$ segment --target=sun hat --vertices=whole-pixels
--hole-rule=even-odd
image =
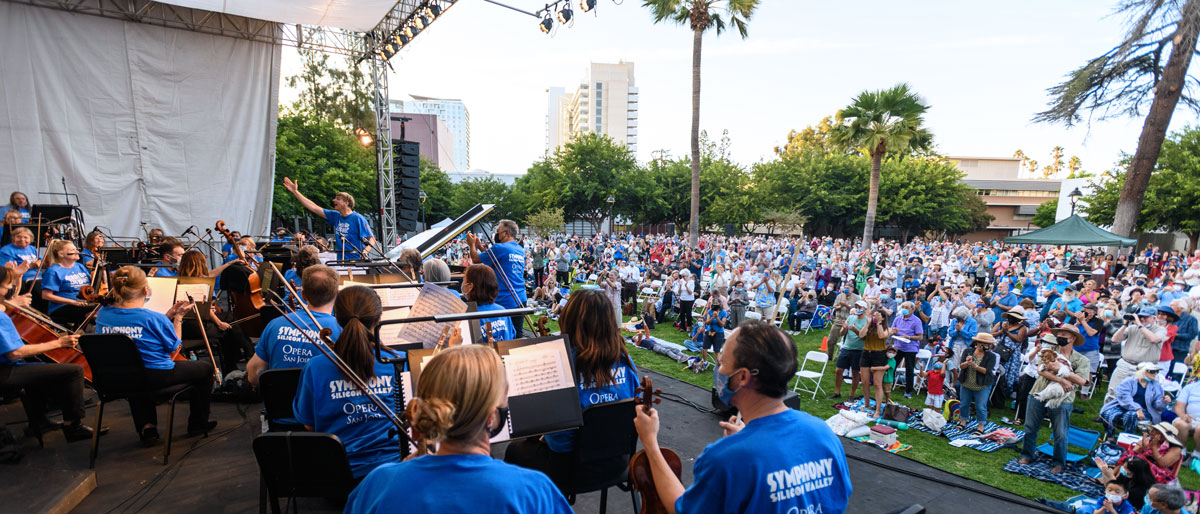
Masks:
[[[1171,423],[1165,422],[1160,422],[1149,427],[1155,430],[1164,436],[1168,443],[1178,446],[1185,446],[1177,439],[1178,431]]]
[[[995,345],[996,341],[994,337],[991,333],[985,332],[979,332],[972,340],[972,341],[986,344]]]
[[[1079,346],[1085,343],[1082,335],[1074,325],[1064,325],[1051,329],[1051,331],[1055,336],[1062,336],[1071,338],[1071,343],[1075,346]]]

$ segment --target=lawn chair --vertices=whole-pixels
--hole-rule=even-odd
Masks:
[[[818,393],[824,394],[820,383],[827,367],[829,358],[825,352],[815,351],[808,351],[800,368],[795,374],[796,379],[792,389],[793,392],[811,392],[814,400]],[[808,369],[808,363],[811,361],[815,364],[820,364],[820,371],[813,371]]]
[[[833,310],[830,306],[818,305],[813,318],[809,321],[809,327],[805,329],[815,329],[819,330],[825,328],[830,322],[832,318]]]
[[[1083,429],[1072,425],[1068,427],[1067,439],[1068,445],[1068,450],[1066,458],[1067,463],[1072,465],[1077,464],[1087,458],[1095,447],[1100,437],[1099,431]],[[1047,456],[1052,457],[1054,453],[1053,442],[1051,441],[1037,447],[1037,452]],[[1087,450],[1081,454],[1069,452],[1071,446]]]

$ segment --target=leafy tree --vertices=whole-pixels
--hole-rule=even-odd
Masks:
[[[694,245],[698,242],[700,193],[700,130],[699,126],[702,41],[704,32],[712,28],[719,36],[729,26],[735,28],[744,40],[748,35],[747,23],[759,4],[759,0],[643,0],[643,5],[649,8],[656,24],[668,20],[680,25],[686,25],[693,31],[692,76],[691,175],[691,190],[689,224],[689,242]]]
[[[775,152],[778,156],[801,153],[808,150],[813,150],[823,153],[827,153],[834,150],[834,146],[830,139],[833,128],[841,122],[841,111],[834,115],[825,117],[815,126],[809,126],[799,131],[792,130],[788,132],[787,141],[784,147],[775,147]]]
[[[1190,248],[1195,249],[1200,238],[1200,127],[1190,126],[1175,134],[1165,142],[1158,163],[1158,171],[1151,177],[1151,186],[1156,186],[1152,195],[1146,195],[1155,199],[1154,221],[1160,227],[1166,230],[1178,230],[1188,235],[1190,242]]]
[[[758,185],[762,205],[790,206],[808,219],[805,229],[809,234],[842,237],[861,227],[868,190],[865,186],[869,176],[870,161],[863,157],[841,153],[823,154],[811,150],[799,154],[785,155],[778,160],[756,164],[753,174]]]
[[[774,209],[763,213],[763,219],[768,228],[768,233],[773,235],[777,229],[784,234],[788,234],[803,229],[803,227],[808,221],[807,217],[795,210]]]
[[[377,212],[376,158],[373,149],[361,147],[356,138],[330,121],[323,121],[304,114],[280,115],[277,130],[275,174],[277,178],[273,195],[273,216],[284,218],[305,216],[307,211],[283,188],[282,177],[290,177],[298,182],[305,195],[322,205],[340,191],[349,192],[356,200],[355,210],[362,212]]]
[[[372,95],[370,81],[360,68],[349,56],[342,67],[329,65],[329,54],[313,50],[301,49],[300,54],[303,62],[301,72],[286,79],[288,87],[300,89],[300,96],[291,107],[291,111],[329,122],[348,131],[352,131],[357,127],[363,127],[374,132],[375,120],[370,101]]]
[[[479,204],[495,204],[495,208],[484,220],[495,221],[502,219],[523,219],[523,211],[517,204],[516,200],[511,193],[510,187],[502,181],[494,177],[474,177],[458,184],[453,190],[451,205],[452,211],[460,214]]]
[[[1184,93],[1188,85],[1188,71],[1200,33],[1200,0],[1122,0],[1116,12],[1130,16],[1128,32],[1119,44],[1070,73],[1065,81],[1049,89],[1051,100],[1049,108],[1033,117],[1038,122],[1063,123],[1070,126],[1083,120],[1082,113],[1099,114],[1100,119],[1123,116],[1139,116],[1149,100],[1149,109],[1114,212],[1112,232],[1129,237],[1140,223],[1138,217],[1174,111],[1180,100],[1194,111],[1200,111],[1200,101]]]
[[[690,177],[690,160],[685,158],[650,162],[644,171],[650,183],[649,194],[641,195],[631,200],[636,204],[632,218],[635,222],[651,224],[669,222],[675,224],[678,229],[686,228],[689,217]]]
[[[565,225],[563,210],[560,206],[541,210],[526,217],[525,222],[527,227],[540,237],[546,238],[555,233],[561,231]]]
[[[523,208],[525,212],[535,212],[547,208],[562,207],[566,218],[586,220],[598,231],[603,220],[609,215],[610,206],[607,200],[609,196],[623,199],[612,207],[616,214],[631,216],[635,209],[627,197],[639,194],[631,188],[638,184],[643,189],[647,189],[637,172],[637,161],[627,147],[602,134],[589,133],[581,135],[556,150],[554,154],[534,163],[525,176],[518,180],[514,188],[513,209]]]
[[[987,212],[987,205],[977,193],[968,190],[963,192],[963,199],[962,208],[965,213],[966,227],[960,232],[954,231],[950,231],[951,234],[960,235],[968,233],[981,231],[987,229],[996,218]]]
[[[932,137],[923,127],[923,115],[928,109],[920,97],[911,91],[907,84],[900,84],[889,89],[862,92],[841,112],[845,122],[834,129],[831,140],[836,144],[850,148],[858,148],[862,154],[871,157],[871,170],[866,211],[863,229],[862,249],[867,250],[871,247],[879,199],[880,175],[884,156],[889,152],[903,154],[928,148]]]
[[[1055,223],[1056,214],[1058,203],[1058,198],[1044,202],[1038,206],[1031,222],[1035,225],[1043,228],[1051,226]]]
[[[967,227],[967,220],[963,206],[963,194],[971,191],[962,181],[964,174],[945,159],[891,157],[882,163],[884,171],[879,189],[879,219],[897,227],[901,232],[903,241],[911,236],[929,231],[943,231],[954,232]]]
[[[455,192],[456,185],[450,180],[448,175],[430,160],[422,156],[420,160],[420,173],[421,189],[427,196],[424,206],[426,219],[430,226],[445,218],[453,218],[459,216],[463,211],[454,211],[453,199]]]

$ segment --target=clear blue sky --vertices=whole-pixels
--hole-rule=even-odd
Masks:
[[[1111,167],[1122,151],[1133,153],[1142,120],[1113,120],[1070,128],[1029,122],[1047,104],[1045,89],[1059,82],[1065,74],[1118,43],[1125,20],[1110,15],[1114,1],[917,2],[764,0],[751,22],[746,41],[731,33],[705,35],[700,127],[715,136],[728,129],[734,158],[745,165],[772,158],[774,147],[784,142],[788,131],[809,125],[845,106],[858,92],[908,81],[931,107],[927,117],[938,151],[948,155],[1010,156],[1019,148],[1045,164],[1052,146],[1064,145],[1067,155],[1079,155],[1086,169],[1098,172]],[[471,167],[497,172],[524,172],[544,151],[545,88],[578,84],[588,62],[633,61],[640,93],[639,160],[648,160],[652,150],[667,149],[676,157],[689,153],[691,36],[687,28],[654,24],[639,0],[600,0],[594,13],[582,14],[573,0],[576,16],[573,27],[557,27],[552,36],[539,32],[536,19],[477,0],[461,0],[392,60],[396,71],[390,76],[393,99],[406,93],[464,99],[471,114]],[[1181,108],[1172,122],[1173,130],[1195,122],[1195,115]],[[533,12],[544,4],[534,0],[506,0],[510,4]],[[294,68],[290,51],[285,58],[285,75]]]

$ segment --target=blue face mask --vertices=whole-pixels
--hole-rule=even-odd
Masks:
[[[903,308],[899,310],[901,316],[909,316],[910,312],[908,309],[903,309]]]
[[[720,400],[727,405],[732,405],[731,401],[737,390],[731,389],[729,387],[729,380],[731,379],[731,375],[725,375],[718,370],[714,370],[714,386]]]

